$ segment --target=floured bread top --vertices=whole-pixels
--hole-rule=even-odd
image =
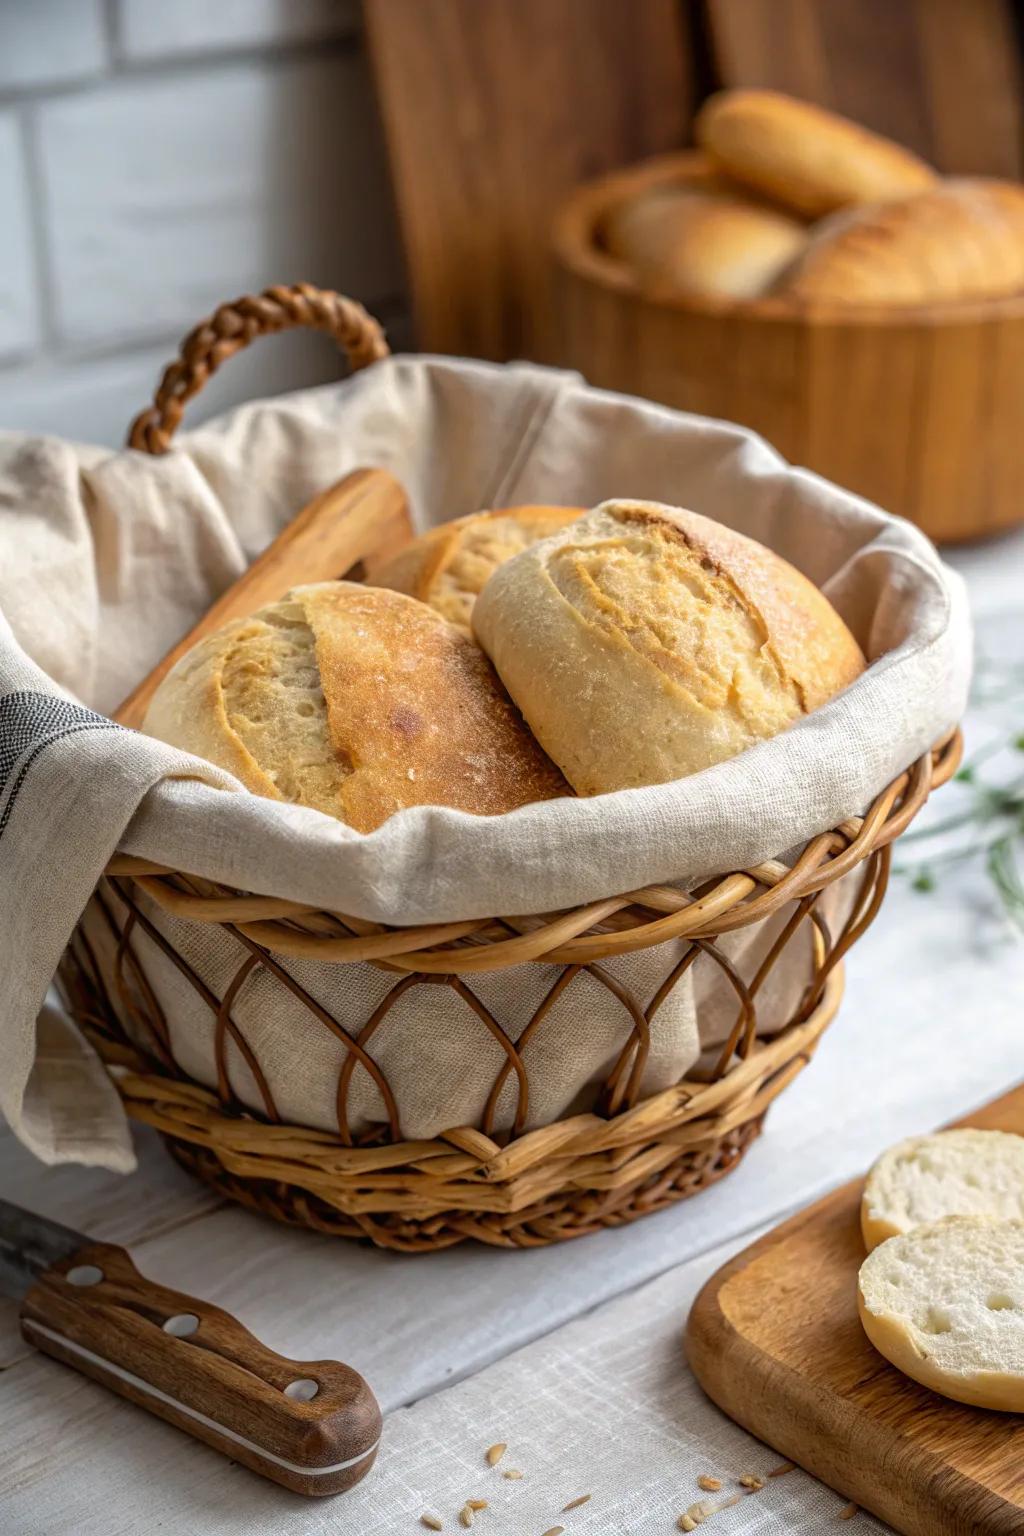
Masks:
[[[649,504],[616,500],[502,566],[486,585],[474,612],[474,630],[534,732],[580,794],[660,782],[697,771],[781,730],[834,695],[864,670],[864,656],[843,621],[815,586],[766,547],[695,513]]]
[[[581,515],[581,508],[553,506],[523,506],[503,510],[481,511],[438,526],[405,548],[396,557],[373,575],[377,585],[404,592],[432,606],[449,621],[468,631],[475,599],[495,569],[517,553],[558,530]]]
[[[226,627],[201,642],[175,666],[152,699],[143,728],[148,733],[224,767],[255,793],[315,808],[368,832],[404,807],[434,803],[488,816],[570,792],[561,775],[532,739],[479,647],[428,607],[398,593],[341,581],[296,588],[286,598]]]

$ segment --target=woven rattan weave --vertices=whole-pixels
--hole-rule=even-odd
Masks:
[[[864,815],[811,839],[796,857],[724,874],[687,894],[665,886],[627,892],[568,911],[529,917],[500,916],[417,928],[390,927],[268,896],[248,894],[182,872],[116,855],[93,904],[110,933],[112,962],[101,961],[81,924],[61,969],[69,1005],[113,1073],[129,1115],[160,1130],[179,1161],[227,1196],[279,1219],[405,1251],[439,1249],[470,1239],[505,1247],[538,1246],[627,1222],[704,1188],[733,1167],[758,1133],[768,1105],[806,1065],[839,1003],[843,957],[874,919],[885,893],[893,842],[957,765],[961,741],[954,733],[882,790]],[[371,1046],[406,992],[424,986],[452,988],[500,1048],[502,1058],[479,1125],[455,1127],[433,1140],[404,1140],[396,1099]],[[384,353],[376,323],[348,302],[302,286],[227,305],[187,339],[150,409],[134,424],[132,442],[153,452],[165,451],[186,401],[218,363],[258,334],[305,322],[334,333],[357,366]],[[591,1111],[530,1130],[530,1046],[556,999],[584,972],[616,995],[628,1023],[619,1052]],[[345,1047],[336,1085],[335,1132],[282,1123],[266,1073],[233,1013],[240,991],[258,967]],[[643,1100],[638,1096],[655,1016],[669,992],[697,967],[719,967],[736,999],[729,1038],[683,1082]],[[184,993],[196,994],[209,1014],[217,1085],[192,1082],[175,1059],[168,1020],[138,950],[142,934],[174,966]],[[334,966],[371,965],[393,976],[393,986],[360,1026],[343,1024],[297,982],[287,963],[295,957]],[[539,964],[558,968],[544,1000],[513,1038],[473,989],[479,973]],[[191,925],[217,925],[235,942],[240,958],[236,973],[218,995],[197,974],[143,907]],[[651,998],[634,997],[601,962],[671,940],[685,942],[682,956]],[[797,936],[809,955],[802,991],[786,1017],[766,1016],[767,979]],[[776,917],[779,931],[752,974],[741,975],[720,942],[724,935]],[[387,1116],[368,1133],[353,1134],[348,1101],[353,1075],[363,1070],[373,1077]],[[258,1085],[261,1113],[240,1103],[227,1068],[230,1041]],[[848,880],[845,918],[833,933],[822,897],[839,880]],[[495,1129],[495,1106],[513,1083],[516,1103],[510,1130]]]

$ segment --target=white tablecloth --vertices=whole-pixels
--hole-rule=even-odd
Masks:
[[[850,957],[847,998],[813,1065],[772,1108],[765,1135],[734,1174],[700,1197],[627,1229],[544,1251],[512,1254],[467,1247],[425,1259],[407,1259],[284,1229],[216,1201],[170,1164],[152,1138],[142,1137],[140,1172],[126,1180],[84,1169],[42,1169],[7,1135],[0,1134],[0,1192],[100,1236],[127,1242],[144,1271],[230,1308],[273,1347],[292,1356],[344,1358],[367,1376],[388,1414],[379,1466],[363,1485],[340,1499],[312,1502],[286,1495],[27,1348],[16,1331],[13,1306],[0,1304],[0,1529],[9,1536],[128,1536],[158,1530],[207,1536],[368,1536],[417,1531],[420,1512],[431,1510],[458,1532],[457,1510],[468,1496],[492,1501],[475,1528],[499,1536],[537,1536],[561,1522],[571,1536],[629,1536],[673,1530],[675,1516],[701,1495],[696,1477],[764,1473],[780,1461],[705,1402],[683,1362],[680,1341],[688,1307],[703,1278],[760,1230],[866,1165],[889,1141],[964,1113],[1024,1076],[1019,1020],[1024,990],[1024,941],[1011,935],[982,871],[962,869],[924,896],[898,878],[881,917]],[[885,1529],[863,1512],[850,1527],[835,1522],[846,1500],[795,1471],[712,1518],[713,1532],[815,1533]],[[1024,660],[1024,534],[953,557],[970,581],[984,648]],[[506,1482],[484,1466],[483,1449],[502,1439],[524,1479]],[[989,714],[970,722],[976,744],[998,727]],[[589,1491],[591,1502],[560,1518],[563,1503]]]

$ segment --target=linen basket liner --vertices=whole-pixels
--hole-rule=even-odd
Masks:
[[[34,1022],[62,950],[111,853],[121,851],[240,888],[397,925],[546,912],[659,882],[690,884],[775,857],[852,816],[959,720],[971,669],[969,623],[963,586],[918,530],[806,472],[792,469],[748,430],[591,389],[569,372],[431,358],[385,359],[342,384],[244,406],[182,438],[162,459],[0,433],[0,492],[4,540],[0,592],[0,962],[8,984],[0,1018],[6,1062],[0,1104],[15,1130],[41,1157],[133,1166],[121,1103],[91,1050],[54,1006]],[[252,797],[220,769],[109,723],[94,711],[111,710],[308,499],[351,469],[386,467],[406,486],[418,530],[487,505],[553,501],[589,506],[616,495],[688,506],[763,541],[799,567],[831,597],[872,663],[846,692],[779,736],[685,780],[588,799],[545,802],[491,819],[434,807],[410,808],[366,836],[314,811]],[[417,1137],[469,1122],[493,1071],[494,1042],[429,987],[378,1047],[394,1053],[404,1135]],[[585,975],[531,1047],[541,1053],[531,1125],[582,1106],[607,1065],[622,1011],[612,992]],[[325,1037],[302,1041],[309,1022],[260,1002],[252,984],[243,1025],[272,1067],[281,1113],[311,1125],[335,1123],[324,1107],[344,1046]],[[727,983],[690,974],[671,993],[656,1018],[642,1092],[675,1082],[727,1029]],[[192,1019],[179,979],[165,978],[178,1064],[205,1083],[214,1082],[209,1017]],[[338,1019],[360,1013],[380,975],[367,966],[313,964],[306,985],[327,990]],[[520,966],[490,978],[494,1006],[514,1039],[548,967]],[[223,974],[228,935],[179,922],[174,940],[202,977]],[[648,997],[680,957],[678,943],[605,963]],[[790,991],[806,982],[810,933],[772,973],[782,1022]],[[735,963],[755,963],[773,937],[754,928],[728,935]],[[355,1077],[356,1117],[372,1123],[381,1106],[370,1076]],[[236,1051],[230,1063],[233,1091],[259,1109],[258,1086]],[[837,922],[848,902],[841,885],[826,894]],[[150,918],[165,933],[177,921],[152,907]],[[507,1084],[497,1124],[509,1124],[512,1094]]]

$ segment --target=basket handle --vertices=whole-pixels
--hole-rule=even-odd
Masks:
[[[128,446],[156,456],[165,453],[182,418],[186,402],[198,393],[223,362],[258,338],[300,326],[330,334],[346,354],[353,372],[390,354],[381,326],[360,304],[337,293],[302,283],[290,286],[272,286],[258,295],[250,295],[222,305],[189,333],[181,343],[178,357],[167,367],[155,393],[153,402],[134,419],[128,434]]]

